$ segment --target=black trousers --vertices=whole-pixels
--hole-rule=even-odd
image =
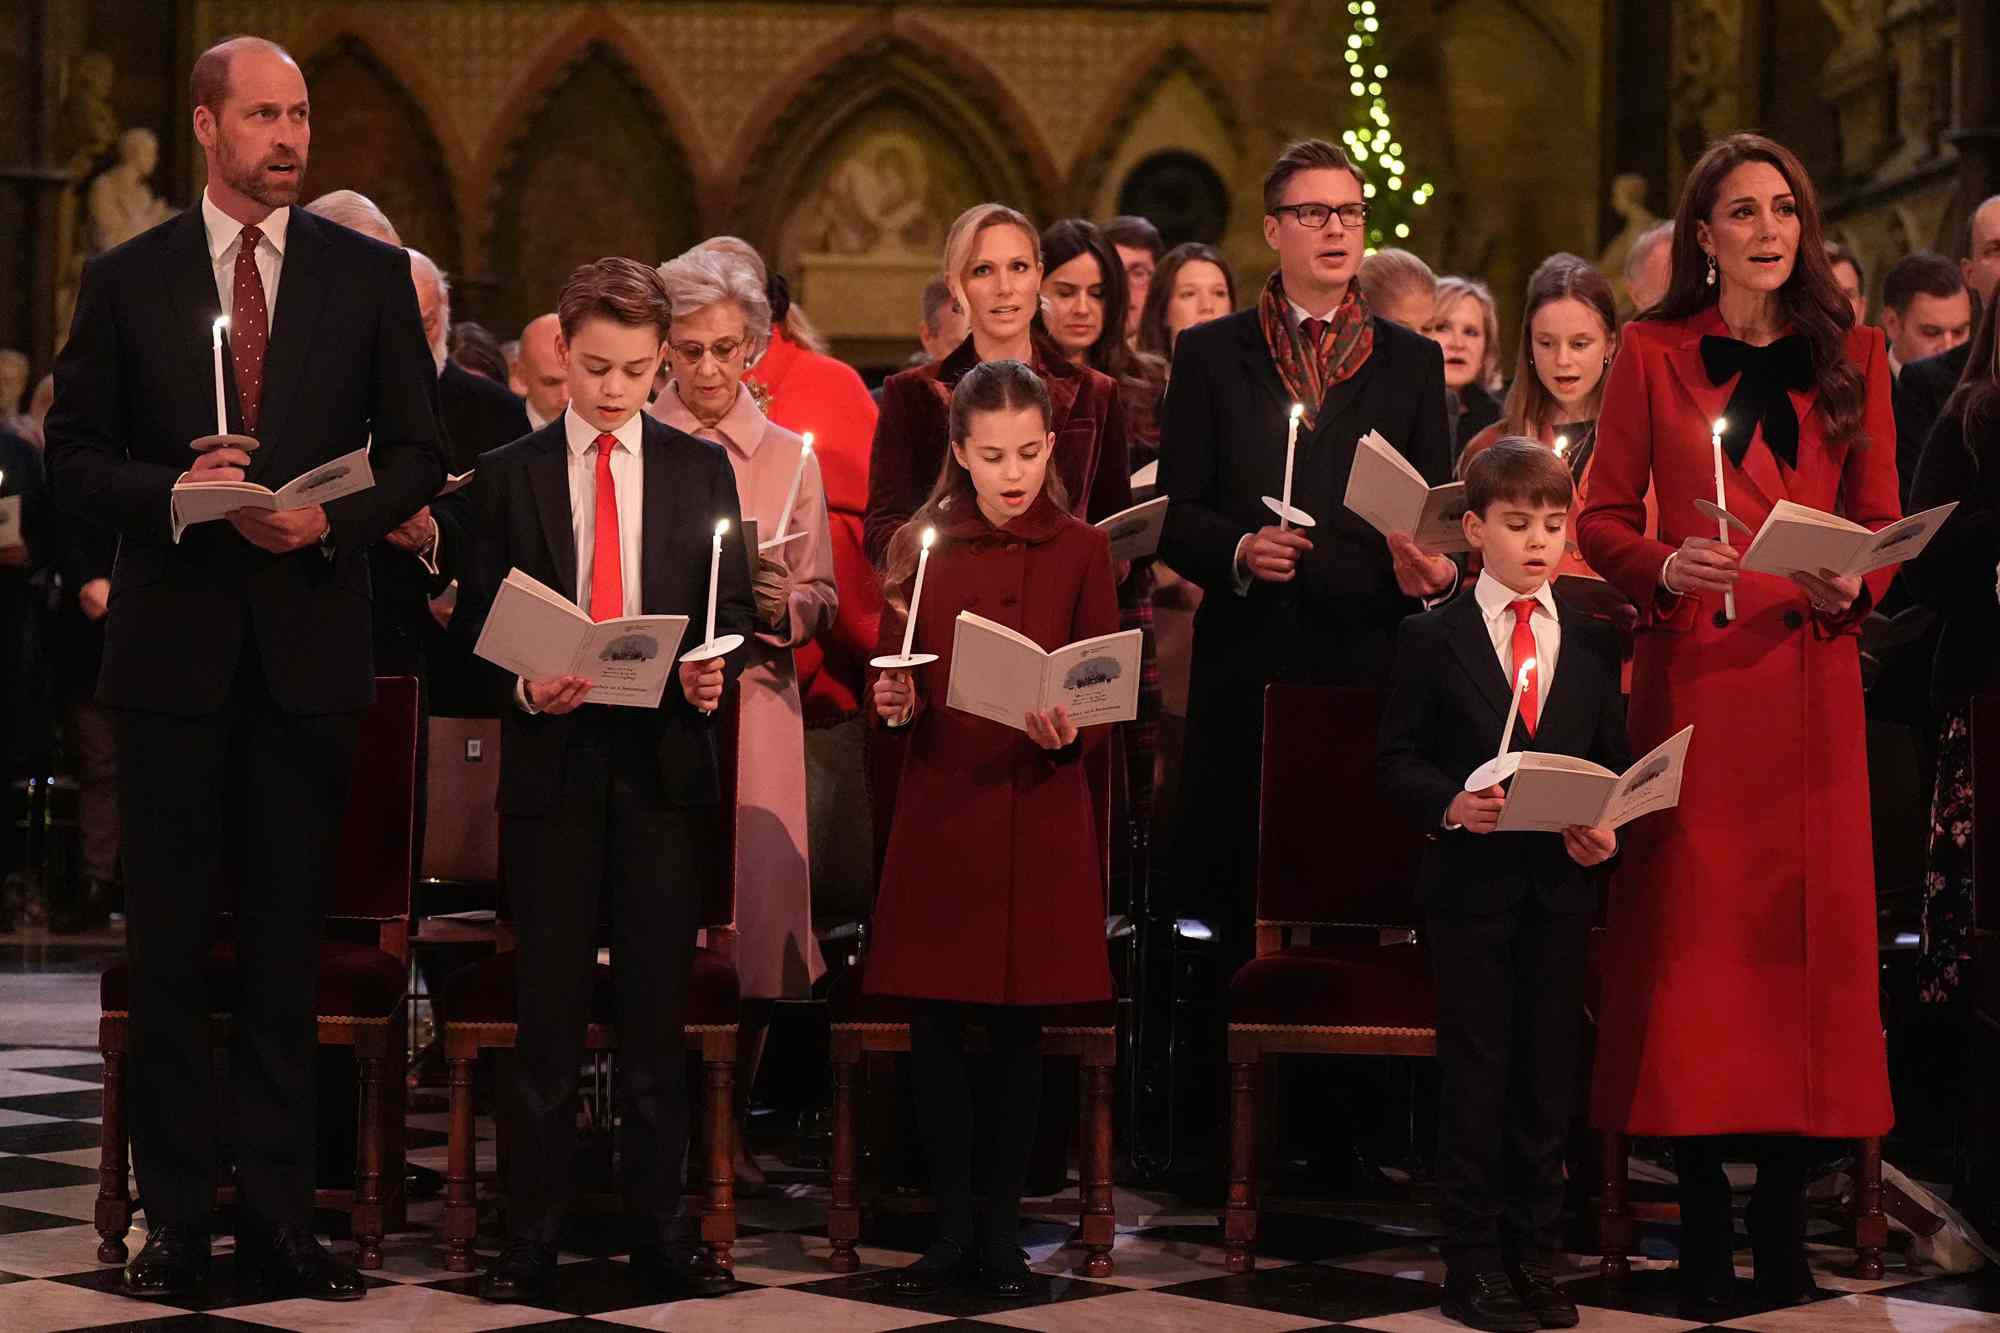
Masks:
[[[619,1041],[620,1182],[631,1216],[650,1226],[661,1243],[679,1245],[689,1122],[683,1015],[703,890],[721,870],[719,816],[716,807],[676,808],[664,803],[649,735],[624,710],[586,704],[565,753],[561,800],[546,816],[501,818],[501,858],[518,930],[518,1038],[514,1059],[504,1065],[501,1111],[510,1126],[510,1222],[515,1235],[554,1245],[574,1193],[577,1087],[589,1013],[601,907],[608,907]]]
[[[218,1106],[211,1057],[210,1006],[202,968],[225,866],[241,872],[234,924],[241,978],[230,1064],[237,1172],[244,1212],[270,1226],[310,1222],[316,1124],[316,984],[319,946],[360,723],[359,713],[309,715],[284,713],[269,696],[252,637],[248,637],[231,700],[218,713],[191,718],[125,710],[117,714],[118,794],[127,876],[128,951],[131,967],[129,1102],[136,1173],[149,1224],[208,1225],[217,1161]]]
[[[926,1152],[937,1209],[939,1236],[970,1252],[976,1239],[972,1199],[975,1140],[986,1163],[984,1239],[991,1251],[1011,1255],[1017,1244],[1019,1204],[1038,1121],[1042,1079],[1041,1020],[1039,1008],[922,1001],[911,1022],[911,1060],[918,1124]],[[969,1024],[985,1028],[992,1059],[987,1069],[975,1069],[966,1058],[965,1029]]]
[[[1445,1232],[1439,1247],[1450,1271],[1469,1274],[1499,1267],[1503,1259],[1545,1259],[1555,1251],[1563,1196],[1563,1156],[1572,1104],[1591,916],[1587,913],[1554,913],[1530,901],[1490,915],[1430,912],[1426,929],[1436,980],[1441,1093],[1437,1151],[1441,1217]]]

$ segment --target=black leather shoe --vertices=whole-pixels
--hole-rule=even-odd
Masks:
[[[1498,1269],[1474,1273],[1468,1277],[1448,1277],[1441,1309],[1444,1315],[1466,1326],[1495,1333],[1535,1333],[1543,1326],[1536,1315],[1523,1303],[1506,1273]]]
[[[891,1284],[892,1291],[899,1296],[920,1297],[932,1295],[948,1287],[960,1284],[969,1275],[968,1254],[965,1247],[952,1240],[936,1241],[923,1257],[898,1272]]]
[[[511,1237],[482,1276],[478,1295],[486,1301],[508,1303],[533,1303],[546,1298],[553,1289],[556,1275],[556,1250],[552,1247],[527,1238]]]
[[[630,1265],[634,1274],[664,1300],[714,1297],[729,1293],[735,1285],[731,1272],[698,1250],[681,1246],[652,1245],[637,1247],[630,1254]]]
[[[210,1251],[210,1234],[183,1225],[163,1224],[151,1230],[142,1251],[124,1269],[123,1294],[141,1298],[161,1298],[189,1295],[200,1289],[207,1280]]]
[[[981,1259],[978,1286],[986,1293],[999,1296],[1018,1296],[1030,1291],[1031,1275],[1024,1253],[1016,1246],[1004,1245],[999,1247],[989,1247]]]
[[[237,1268],[249,1281],[279,1299],[298,1298],[340,1302],[360,1300],[366,1293],[366,1286],[355,1268],[328,1252],[309,1229],[293,1226],[240,1230],[237,1245]]]
[[[1537,1319],[1540,1329],[1575,1328],[1580,1322],[1580,1313],[1576,1305],[1554,1280],[1551,1270],[1539,1262],[1523,1260],[1508,1271],[1517,1296],[1522,1304]]]

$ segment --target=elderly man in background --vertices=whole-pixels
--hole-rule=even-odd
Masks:
[[[512,370],[509,387],[525,401],[526,414],[531,427],[536,430],[561,417],[568,404],[568,382],[564,364],[557,345],[561,325],[555,313],[537,316],[524,327],[519,340],[519,354]]]

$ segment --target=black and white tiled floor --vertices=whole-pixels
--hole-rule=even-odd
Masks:
[[[859,1274],[835,1275],[825,1270],[824,1192],[817,1177],[774,1169],[772,1191],[739,1201],[743,1234],[734,1252],[738,1290],[718,1300],[657,1304],[630,1279],[621,1257],[565,1256],[559,1294],[544,1307],[486,1305],[473,1297],[477,1279],[441,1271],[441,1204],[413,1203],[409,1231],[392,1238],[367,1300],[347,1305],[268,1301],[237,1286],[224,1240],[206,1297],[197,1304],[144,1303],[119,1295],[119,1270],[94,1263],[99,1064],[93,1051],[0,1047],[0,1330],[11,1333],[80,1328],[213,1329],[418,1329],[438,1333],[518,1327],[603,1328],[613,1325],[701,1333],[811,1330],[815,1333],[862,1333],[905,1328],[1013,1328],[1058,1333],[1222,1333],[1347,1328],[1409,1333],[1457,1328],[1437,1312],[1442,1271],[1417,1214],[1395,1215],[1376,1206],[1280,1201],[1266,1216],[1258,1271],[1237,1277],[1223,1272],[1216,1215],[1143,1190],[1119,1190],[1115,1275],[1096,1281],[1073,1275],[1080,1253],[1069,1247],[1075,1201],[1039,1200],[1022,1235],[1039,1278],[1034,1292],[1010,1301],[957,1293],[920,1301],[899,1300],[887,1288],[888,1271],[911,1260],[926,1242],[929,1220],[886,1211],[870,1215]],[[1840,1276],[1849,1255],[1831,1232],[1817,1251],[1827,1300],[1775,1313],[1757,1305],[1747,1282],[1739,1284],[1745,1304],[1721,1327],[1787,1333],[1864,1330],[1904,1333],[2000,1333],[2000,1277],[1947,1278],[1893,1268],[1887,1281],[1867,1284]],[[1621,1292],[1607,1291],[1585,1259],[1570,1288],[1585,1307],[1583,1329],[1660,1333],[1703,1327],[1675,1318],[1670,1264],[1643,1260]],[[419,1113],[411,1119],[412,1160],[443,1167],[443,1117]],[[1671,1232],[1648,1237],[1648,1248],[1671,1254]]]

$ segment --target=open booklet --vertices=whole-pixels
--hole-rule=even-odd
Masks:
[[[1026,714],[1063,706],[1077,726],[1133,720],[1137,716],[1141,631],[1135,629],[1083,640],[1047,653],[1025,635],[969,612],[960,612],[955,624],[952,663],[947,705],[1025,731]]]
[[[1168,498],[1161,496],[1129,507],[1097,522],[1095,526],[1106,533],[1110,541],[1110,554],[1114,560],[1135,560],[1156,555],[1165,522]]]
[[[1575,756],[1525,751],[1507,789],[1506,800],[1497,827],[1499,831],[1560,831],[1572,825],[1615,829],[1637,817],[1678,805],[1686,753],[1694,729],[1690,724],[1620,774]]]
[[[1910,559],[1920,553],[1956,507],[1956,501],[1904,518],[1875,532],[1839,516],[1780,499],[1742,557],[1741,569],[1785,576],[1801,571],[1816,573],[1822,568],[1853,578]]]
[[[286,511],[322,504],[372,487],[374,483],[367,446],[308,470],[276,490],[248,481],[199,483],[180,481],[172,488],[172,506],[175,522],[180,528],[225,517],[239,509]]]
[[[594,623],[566,597],[516,568],[511,570],[498,590],[474,650],[477,655],[531,682],[567,675],[582,675],[593,682],[586,702],[649,708],[658,706],[675,668],[678,647],[689,619],[678,615],[633,616]]]
[[[1466,508],[1464,483],[1458,481],[1434,488],[1380,433],[1372,430],[1358,440],[1343,504],[1386,536],[1399,532],[1408,534],[1425,551],[1440,554],[1470,550],[1461,521]]]
[[[434,497],[439,499],[457,492],[471,483],[474,478],[476,469],[470,469],[465,472],[448,475]]]

